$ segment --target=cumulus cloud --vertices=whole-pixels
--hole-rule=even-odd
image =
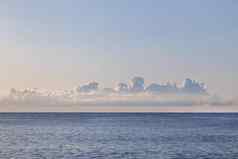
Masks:
[[[173,84],[173,85],[168,82],[167,84],[163,85],[164,84],[159,84],[153,83],[149,85],[146,89],[147,92],[154,93],[161,93],[159,94],[168,93],[179,93],[179,89],[178,89],[176,84]]]
[[[86,106],[106,105],[111,106],[167,106],[171,105],[175,106],[202,105],[234,105],[238,103],[231,100],[224,100],[216,95],[213,96],[208,94],[205,84],[191,79],[186,79],[181,87],[178,87],[176,83],[172,84],[171,83],[161,84],[155,83],[149,84],[146,88],[144,78],[140,77],[135,77],[128,83],[118,83],[115,88],[105,88],[99,89],[99,83],[95,82],[91,82],[77,87],[73,90],[56,91],[52,91],[37,89],[28,89],[18,90],[14,88],[10,90],[9,95],[1,99],[0,100],[1,105],[23,105],[37,106],[42,105],[49,106],[65,106],[69,105]]]
[[[207,91],[204,83],[201,83],[197,81],[189,79],[188,77],[187,79],[185,79],[182,90],[184,93],[200,94],[204,94],[208,92]]]
[[[128,93],[129,92],[129,88],[127,84],[125,83],[118,83],[116,87],[115,86],[115,91],[121,93]]]
[[[53,92],[36,89],[31,89],[17,90],[13,88],[12,88],[9,93],[9,95],[1,100],[0,103],[6,105],[48,105],[58,105],[67,103],[71,100],[70,97],[72,94],[72,92],[65,91],[60,92]]]
[[[80,93],[89,93],[94,92],[98,90],[99,83],[95,82],[90,82],[90,83],[77,87],[77,89],[76,90]]]
[[[143,92],[144,90],[144,78],[140,77],[134,77],[130,82],[130,91],[133,92],[137,93],[138,92]]]

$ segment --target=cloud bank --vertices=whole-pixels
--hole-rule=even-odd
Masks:
[[[179,87],[176,83],[169,83],[163,84],[157,83],[153,83],[146,85],[144,78],[140,77],[134,77],[128,83],[119,83],[113,88],[104,88],[99,86],[99,83],[94,81],[89,83],[78,86],[74,89],[70,90],[58,91],[51,91],[39,89],[31,89],[17,90],[12,88],[7,96],[3,97],[0,101],[1,106],[15,105],[16,106],[85,106],[119,106],[123,107],[128,106],[182,106],[205,105],[221,105],[235,105],[238,103],[233,100],[224,100],[216,95],[210,95],[205,84],[188,78],[184,80],[183,84]]]

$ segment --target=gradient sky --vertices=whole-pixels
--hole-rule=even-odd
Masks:
[[[13,87],[18,88],[35,87],[51,89],[67,89],[91,80],[95,80],[105,87],[112,86],[118,81],[125,82],[136,75],[144,77],[147,83],[152,82],[163,82],[170,81],[179,82],[188,77],[205,82],[210,92],[230,97],[238,97],[238,45],[238,0],[198,0],[194,1],[188,0],[173,1],[151,0],[120,0],[116,1],[108,0],[27,0],[23,1],[15,0],[0,1],[0,74],[0,88],[2,92]]]

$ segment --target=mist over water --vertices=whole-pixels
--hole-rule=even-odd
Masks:
[[[146,158],[151,159],[195,159],[199,158],[214,159],[227,159],[238,158],[238,114],[233,113],[206,113],[204,114],[184,113],[107,113],[0,113],[0,154],[1,158],[27,159],[36,158],[58,158],[72,159],[77,158],[88,159],[95,158],[100,159],[111,158],[115,159],[134,158],[142,159]]]

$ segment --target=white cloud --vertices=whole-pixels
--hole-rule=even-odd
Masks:
[[[166,93],[174,93],[172,94],[176,93],[180,93],[178,87],[177,89],[177,85],[175,84],[170,84],[168,81],[168,83],[164,85],[153,83],[149,85],[146,89],[147,92],[153,93],[157,93],[161,94]]]
[[[185,79],[182,90],[184,93],[200,94],[208,93],[207,92],[207,91],[204,83],[201,83],[197,81],[189,79],[188,77],[187,79]]]
[[[21,90],[11,89],[8,96],[0,99],[0,105],[39,106],[65,106],[69,105],[86,106],[97,106],[95,105],[102,106],[169,106],[181,106],[204,105],[234,105],[238,103],[233,100],[223,100],[221,97],[208,95],[207,91],[204,85],[194,80],[186,79],[182,87],[177,87],[177,85],[168,83],[166,84],[161,84],[151,83],[145,90],[144,78],[140,77],[136,77],[131,80],[130,87],[125,83],[118,83],[116,88],[108,88],[98,89],[98,82],[91,82],[87,84],[77,87],[75,91],[74,90],[58,91],[50,91],[38,89],[27,89]]]
[[[118,83],[115,89],[115,91],[119,92],[120,93],[128,93],[129,92],[129,88],[127,84],[125,83]]]
[[[130,82],[130,91],[136,93],[144,91],[144,78],[140,77],[134,77]]]
[[[80,93],[89,93],[94,92],[98,90],[98,85],[100,85],[96,82],[88,82],[90,83],[77,87],[77,91]]]

